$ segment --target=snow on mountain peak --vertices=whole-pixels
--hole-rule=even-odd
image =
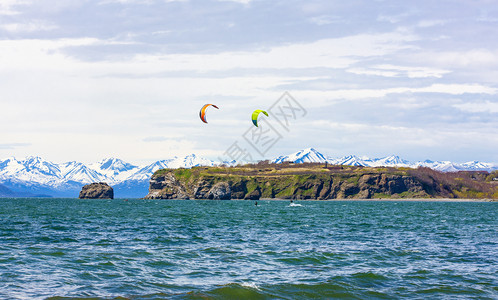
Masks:
[[[148,165],[139,167],[128,163],[116,158],[107,158],[95,163],[87,165],[75,161],[58,164],[47,161],[38,156],[30,156],[20,161],[17,160],[13,157],[0,161],[0,182],[4,181],[15,181],[26,182],[30,184],[38,184],[56,187],[72,182],[83,184],[94,182],[104,181],[110,184],[116,184],[130,180],[141,181],[148,181],[153,173],[159,169],[164,168],[190,168],[196,166],[212,166],[216,164],[213,161],[199,157],[194,154],[191,154],[184,157],[176,157],[172,159],[158,161]]]
[[[60,173],[60,170],[57,164],[47,161],[38,156],[29,156],[24,159],[21,163],[26,169],[29,173],[31,171],[36,173],[40,173],[44,175],[59,177]]]
[[[204,158],[198,157],[194,154],[190,154],[183,157],[176,157],[169,162],[168,165],[169,168],[190,168],[198,166],[214,166],[216,163],[213,161]]]
[[[298,151],[289,155],[284,156],[280,156],[272,160],[272,162],[277,163],[287,162],[302,163],[324,163],[328,160],[325,156],[313,148],[306,148],[306,149]]]
[[[120,159],[114,158],[106,158],[102,160],[95,164],[101,170],[109,170],[122,172],[123,171],[127,171],[136,168],[134,165],[127,163]]]
[[[409,166],[409,162],[403,159],[402,160],[399,156],[393,155],[377,159],[373,159],[371,164],[369,165],[372,166]]]
[[[470,162],[463,163],[462,166],[467,169],[472,170],[486,170],[491,169],[495,166],[493,164],[477,161],[468,161]]]
[[[358,157],[354,155],[349,155],[338,159],[334,159],[330,161],[329,162],[336,165],[340,165],[359,166],[367,166],[366,160],[362,158]]]

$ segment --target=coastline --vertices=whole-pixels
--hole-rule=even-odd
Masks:
[[[482,199],[460,198],[372,198],[370,199],[297,199],[292,199],[294,202],[325,202],[358,202],[395,202],[498,202],[498,199]],[[289,202],[291,199],[275,198],[261,198],[256,200],[244,199],[217,200],[207,199],[151,199],[137,198],[123,197],[125,198],[103,199],[95,199],[98,200],[120,200],[124,201],[133,200],[174,200],[183,201],[187,200],[196,201],[244,201],[282,201]],[[80,199],[77,197],[0,197],[0,199]]]
[[[324,168],[319,164],[284,165],[268,163],[233,167],[209,167],[186,169],[162,169],[155,172],[150,179],[149,192],[144,198],[151,199],[209,199],[220,200],[237,199],[298,200],[324,200],[341,201],[345,200],[364,201],[440,201],[485,202],[498,199],[498,186],[490,182],[489,174],[477,172],[443,173],[428,169],[351,167],[347,168]]]
[[[409,202],[498,202],[498,199],[476,199],[464,198],[466,199],[460,198],[374,198],[370,199],[326,199],[322,200],[312,199],[293,199],[294,202],[299,202],[318,201],[316,202],[327,201],[348,202],[355,201],[370,202],[368,201],[377,202],[387,201],[392,202],[404,202],[402,201]],[[262,198],[261,200],[281,201],[285,201],[289,202],[291,199],[269,198]]]

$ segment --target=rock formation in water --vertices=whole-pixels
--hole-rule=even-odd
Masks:
[[[113,188],[108,185],[107,183],[101,182],[99,183],[93,183],[83,186],[82,189],[79,194],[79,198],[82,199],[113,199],[114,197],[114,193]]]

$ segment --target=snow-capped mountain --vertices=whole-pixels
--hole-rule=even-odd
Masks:
[[[349,155],[341,158],[335,159],[330,159],[330,157],[327,161],[331,164],[336,165],[340,165],[359,166],[366,166],[369,164],[365,161],[368,159],[361,158],[354,155]]]
[[[123,161],[123,160],[115,158],[107,158],[91,165],[87,166],[92,170],[98,173],[106,176],[107,180],[111,184],[125,180],[138,170],[138,166],[133,165]]]
[[[169,168],[169,163],[173,160],[171,159],[167,160],[163,160],[157,161],[149,165],[138,168],[127,180],[138,180],[136,181],[149,180],[150,178],[150,174],[152,174],[156,171],[160,169]]]
[[[10,190],[25,195],[35,195],[40,194],[67,197],[76,197],[83,185],[94,182],[106,182],[115,187],[115,197],[142,197],[147,194],[148,183],[152,174],[159,169],[166,168],[189,168],[197,166],[214,166],[216,162],[191,154],[184,157],[175,157],[171,159],[158,161],[144,166],[136,166],[115,158],[107,158],[95,163],[87,165],[75,161],[58,164],[45,160],[39,157],[28,157],[23,160],[18,160],[12,157],[0,161],[0,183]]]
[[[328,160],[325,156],[313,148],[309,148],[302,150],[289,155],[284,156],[280,156],[272,160],[271,162],[274,163],[292,162],[297,163],[324,163]]]
[[[157,161],[151,164],[133,169],[132,168],[133,173],[126,178],[125,181],[128,180],[149,180],[152,174],[156,171],[160,169],[169,168],[190,168],[198,166],[213,166],[219,163],[214,162],[214,161],[199,157],[194,154],[191,154],[184,157],[175,157],[171,159]]]
[[[391,166],[406,167],[410,166],[410,162],[406,160],[402,159],[399,156],[393,155],[385,157],[376,159],[372,159],[369,163],[370,166]]]
[[[191,154],[184,157],[176,157],[169,162],[168,164],[168,168],[179,168],[184,167],[189,168],[199,166],[213,166],[217,164],[216,162],[203,158],[199,157],[194,154]]]
[[[483,162],[475,161],[472,161],[461,164],[461,166],[466,170],[490,170],[494,168],[496,168],[497,167],[492,164]]]
[[[36,156],[31,156],[21,160],[11,157],[0,161],[0,184],[3,191],[0,196],[12,195],[23,196],[47,195],[65,197],[76,197],[84,184],[105,181],[114,187],[116,197],[142,197],[147,194],[149,179],[155,171],[165,168],[189,168],[197,166],[210,166],[219,165],[220,163],[191,154],[186,156],[160,160],[147,165],[137,166],[116,158],[107,158],[95,163],[87,165],[76,161],[62,163],[58,164],[48,161]],[[445,172],[451,172],[467,170],[479,170],[492,171],[498,169],[498,165],[476,161],[472,161],[464,163],[456,163],[448,161],[434,161],[428,160],[412,163],[397,156],[393,155],[381,158],[371,158],[352,155],[336,158],[327,157],[312,147],[287,155],[280,156],[270,161],[276,163],[290,162],[297,163],[328,163],[332,165],[366,166],[373,167],[387,166],[406,167],[426,167]],[[236,165],[235,161],[222,163],[226,165]]]
[[[48,185],[57,185],[61,178],[59,167],[56,164],[46,161],[39,157],[28,157],[21,161],[20,161],[12,157],[0,162],[0,182],[2,182],[6,179],[12,179],[16,181],[35,182]]]
[[[127,163],[122,160],[115,158],[107,158],[102,160],[95,164],[95,167],[100,170],[104,172],[105,171],[111,171],[115,173],[115,174],[120,172],[132,170],[133,169],[138,167],[128,163]]]
[[[63,178],[67,181],[70,181],[86,183],[105,181],[109,178],[105,175],[95,170],[90,168],[82,163],[77,162],[73,161],[74,162],[69,162],[59,165],[61,172],[61,178]]]
[[[34,171],[38,173],[39,174],[41,174],[49,176],[58,176],[60,172],[60,171],[59,167],[55,164],[51,162],[43,160],[41,157],[35,156],[30,156],[25,159],[22,163],[28,173]]]
[[[388,167],[410,167],[414,168],[421,167],[426,167],[445,172],[468,171],[475,171],[477,170],[490,171],[498,169],[498,165],[494,165],[490,163],[476,161],[472,161],[464,163],[456,163],[448,161],[434,161],[428,160],[412,163],[395,155],[379,158],[358,157],[354,155],[350,155],[339,158],[335,158],[327,157],[313,148],[309,148],[287,155],[277,157],[271,161],[275,163],[290,162],[298,163],[309,162],[328,163],[334,165],[365,166],[372,167],[379,167],[383,166]]]

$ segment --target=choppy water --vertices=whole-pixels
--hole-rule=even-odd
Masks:
[[[186,299],[305,299],[309,298],[382,299],[400,298],[419,299],[459,299],[498,299],[498,203],[372,202],[299,202],[303,205],[291,207],[284,201],[260,201],[257,207],[250,201],[83,200],[73,199],[0,199],[0,299],[59,299],[73,298]]]

